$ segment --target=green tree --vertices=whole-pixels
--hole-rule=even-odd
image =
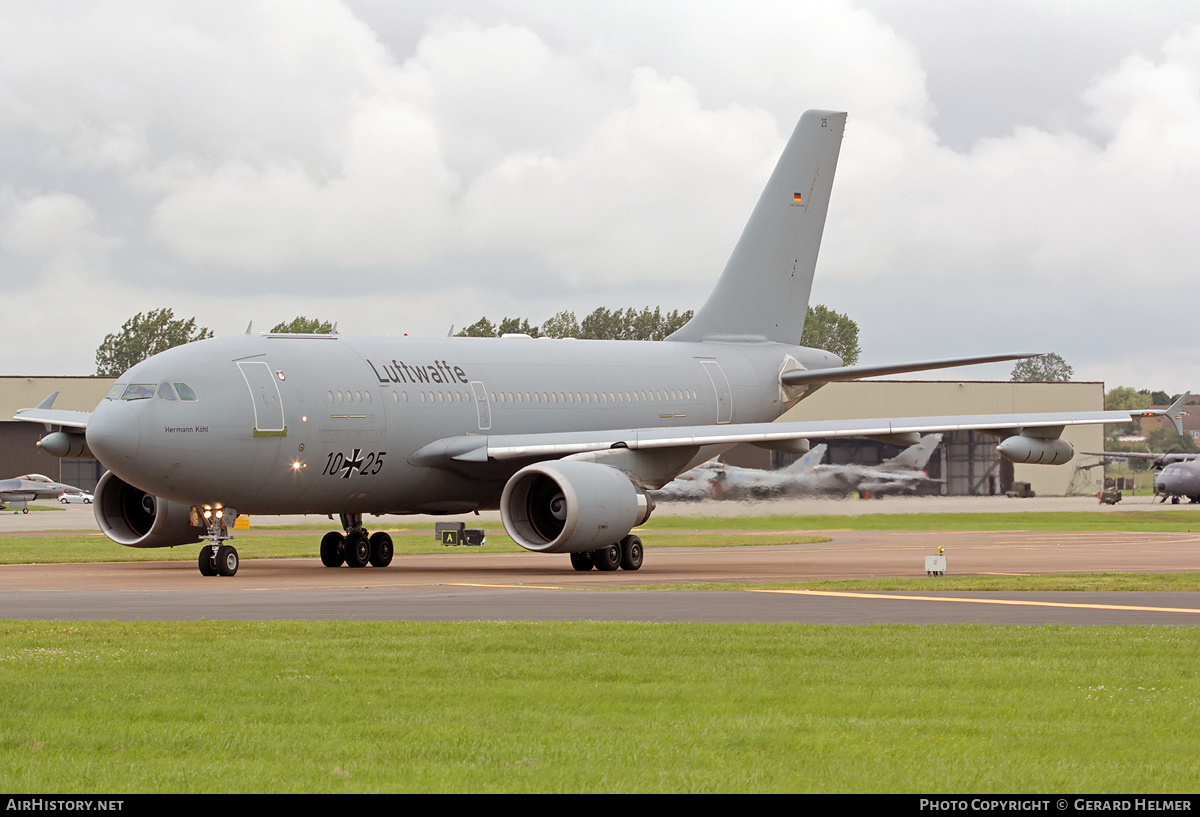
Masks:
[[[1146,443],[1151,451],[1157,453],[1180,453],[1193,452],[1197,450],[1193,438],[1187,434],[1177,434],[1173,428],[1161,428],[1147,434]]]
[[[1049,353],[1039,356],[1020,360],[1013,368],[1010,380],[1014,382],[1069,382],[1073,374],[1073,368],[1067,364],[1062,357],[1054,353]]]
[[[532,326],[527,319],[505,317],[498,327],[485,317],[458,333],[458,336],[493,337],[508,333],[522,333],[537,337],[626,340],[662,340],[686,323],[693,315],[692,311],[681,312],[674,310],[664,314],[660,308],[638,310],[634,308],[610,310],[601,306],[579,322],[573,312],[563,311],[550,318],[540,327]]]
[[[1149,408],[1152,403],[1152,395],[1145,390],[1139,391],[1129,387],[1119,386],[1111,389],[1105,394],[1105,410],[1112,411],[1137,411]]]
[[[535,338],[539,336],[539,329],[531,325],[528,319],[520,318],[510,318],[506,316],[501,321],[498,327],[498,335],[513,334],[524,334]]]
[[[298,316],[289,322],[282,322],[274,326],[270,331],[274,333],[295,334],[333,334],[333,326],[331,322],[303,316]]]
[[[542,336],[553,338],[578,338],[581,332],[580,325],[574,313],[570,311],[561,311],[542,324],[541,331]]]
[[[844,314],[834,311],[823,305],[819,304],[808,308],[800,345],[808,347],[826,350],[838,355],[847,366],[857,364],[861,351],[858,341],[859,331],[857,323]]]
[[[171,308],[165,308],[137,314],[124,323],[119,332],[106,335],[96,352],[97,374],[103,376],[117,376],[143,360],[168,349],[194,341],[213,337],[212,331],[203,327],[197,327],[194,318],[176,319]]]
[[[465,328],[455,335],[461,337],[497,337],[496,326],[484,316],[473,324]]]

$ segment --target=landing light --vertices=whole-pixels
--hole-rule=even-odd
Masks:
[[[306,464],[296,461],[298,462],[293,462],[291,466],[293,470],[299,470],[306,467]]]

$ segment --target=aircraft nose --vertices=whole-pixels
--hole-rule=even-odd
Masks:
[[[131,461],[136,454],[140,441],[140,426],[137,414],[128,403],[120,401],[104,401],[89,417],[86,432],[86,438],[89,448],[104,465],[110,469]]]

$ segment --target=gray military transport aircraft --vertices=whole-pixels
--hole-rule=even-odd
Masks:
[[[392,539],[364,528],[364,516],[397,513],[452,514],[499,508],[508,535],[531,552],[567,553],[577,570],[637,570],[643,562],[642,542],[632,532],[654,509],[647,493],[738,442],[803,454],[812,439],[857,435],[910,445],[923,432],[962,429],[985,431],[1001,437],[1000,452],[1011,461],[1060,464],[1074,452],[1059,434],[1068,424],[1118,422],[1159,411],[932,417],[773,423],[785,410],[826,382],[1025,357],[1001,355],[890,365],[845,367],[836,355],[799,344],[847,114],[812,110],[802,116],[709,299],[686,325],[662,342],[255,334],[220,337],[169,349],[130,368],[92,413],[55,411],[50,398],[16,419],[48,424],[42,449],[70,456],[93,454],[108,470],[95,489],[94,509],[101,530],[117,543],[134,547],[164,547],[205,541],[198,558],[202,574],[234,575],[239,562],[229,534],[236,514],[338,514],[343,530],[327,533],[319,546],[324,565],[385,566],[392,560]]]
[[[1181,497],[1187,497],[1190,503],[1200,503],[1200,453],[1107,452],[1080,452],[1086,454],[1103,457],[1107,459],[1140,459],[1151,460],[1154,468],[1161,469],[1154,480],[1154,492],[1164,504],[1169,498],[1173,504],[1179,504]]]

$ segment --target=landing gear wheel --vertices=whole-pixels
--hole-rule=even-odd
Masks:
[[[370,556],[370,544],[364,531],[357,531],[346,534],[343,553],[347,566],[354,568],[362,568],[368,564]]]
[[[620,565],[622,569],[629,571],[636,571],[642,566],[644,553],[642,543],[639,537],[633,535],[629,535],[623,539],[620,545],[621,555]]]
[[[370,536],[369,543],[369,561],[372,566],[382,568],[386,567],[391,563],[393,556],[393,543],[390,535],[384,532],[378,532]]]
[[[218,548],[215,562],[217,573],[222,576],[230,577],[234,576],[237,572],[239,564],[239,558],[236,550],[233,546],[223,545]]]
[[[323,537],[320,547],[321,560],[324,566],[334,568],[341,566],[345,560],[342,553],[344,536],[336,532],[329,532]]]
[[[217,570],[213,555],[212,549],[209,545],[204,545],[199,553],[198,562],[199,572],[204,576],[209,577],[217,575]]]
[[[571,565],[576,571],[585,572],[590,571],[594,565],[591,552],[571,552],[570,557]]]
[[[607,572],[616,570],[621,566],[622,554],[622,549],[620,543],[615,543],[607,547],[597,550],[591,552],[592,557],[595,565],[598,570]]]

